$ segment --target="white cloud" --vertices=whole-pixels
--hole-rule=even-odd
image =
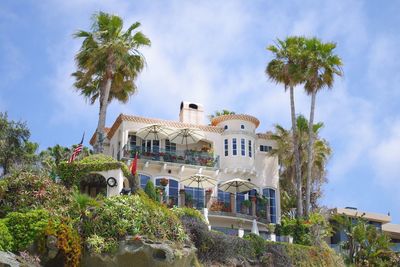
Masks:
[[[386,133],[381,131],[380,139],[376,146],[370,148],[369,154],[371,162],[374,162],[375,180],[382,186],[387,188],[391,188],[395,187],[397,191],[400,181],[400,159],[399,155],[400,147],[400,119],[396,120],[398,121],[393,121],[385,128],[388,129]]]

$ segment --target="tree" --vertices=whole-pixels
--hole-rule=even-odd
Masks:
[[[145,58],[138,50],[144,46],[150,46],[150,41],[144,34],[136,30],[140,27],[140,22],[135,22],[125,32],[123,29],[123,21],[119,16],[107,14],[108,13],[100,12],[93,16],[92,32],[80,30],[74,34],[75,38],[83,38],[82,46],[75,58],[78,70],[72,74],[76,80],[74,84],[78,91],[93,104],[99,99],[99,118],[96,133],[96,138],[95,153],[103,153],[103,148],[104,132],[107,108],[109,103],[115,99],[121,102],[125,103],[129,100],[129,96],[135,93],[137,89],[135,81],[145,64]]]
[[[354,218],[339,214],[332,215],[332,223],[336,232],[343,231],[347,239],[341,243],[341,246],[344,250],[346,262],[349,264],[354,264],[357,266],[399,266],[400,262],[400,256],[395,253],[391,248],[392,244],[390,241],[390,237],[378,230],[375,225],[369,224],[367,220],[362,217]]]
[[[61,162],[69,160],[73,152],[77,145],[74,145],[70,148],[62,146],[58,144],[52,147],[48,147],[47,149],[40,152],[39,156],[42,168],[46,170],[53,179],[55,179],[58,167]],[[77,159],[81,159],[88,156],[92,154],[88,147],[83,147],[81,153],[77,157]]]
[[[293,131],[292,139],[294,150],[294,167],[296,179],[297,210],[297,217],[303,217],[302,192],[302,183],[300,169],[300,157],[298,149],[298,144],[296,132],[297,125],[296,127],[294,92],[294,87],[302,83],[304,75],[303,73],[304,69],[302,65],[302,58],[301,58],[305,40],[303,37],[289,37],[284,40],[278,39],[276,45],[270,45],[267,49],[273,53],[274,59],[269,62],[266,69],[266,73],[269,77],[269,78],[277,83],[283,84],[285,91],[289,88],[290,96],[291,117],[292,125],[292,133]]]
[[[305,78],[305,89],[308,94],[311,95],[311,104],[309,122],[309,135],[307,151],[308,150],[306,189],[306,201],[305,212],[307,217],[310,211],[312,170],[314,155],[313,150],[314,138],[312,128],[314,121],[314,117],[316,97],[317,92],[326,87],[330,90],[333,86],[335,75],[339,76],[343,75],[341,68],[342,64],[340,57],[334,54],[333,51],[336,47],[336,43],[323,43],[317,38],[305,39],[305,48],[303,53],[303,57],[305,69],[304,80]]]
[[[275,130],[271,137],[271,139],[275,141],[276,147],[270,151],[270,155],[278,156],[280,167],[280,180],[281,206],[282,214],[290,215],[291,211],[296,205],[292,196],[294,196],[296,191],[296,185],[294,165],[294,149],[292,139],[292,132],[279,125],[275,125]],[[331,149],[327,141],[319,137],[319,132],[323,126],[322,122],[313,125],[313,134],[315,138],[313,153],[315,159],[313,163],[312,182],[312,199],[311,203],[314,210],[318,208],[318,201],[322,195],[322,186],[326,181],[326,165],[331,154]],[[298,114],[296,121],[298,141],[298,148],[300,156],[300,173],[303,181],[305,179],[307,164],[306,158],[307,152],[307,145],[309,137],[308,122],[304,116]],[[305,201],[305,188],[302,186],[302,201]]]
[[[0,113],[0,165],[3,170],[3,175],[8,174],[10,171],[11,167],[26,164],[30,164],[36,161],[36,155],[35,153],[38,147],[38,143],[29,142],[30,132],[25,122],[19,121],[8,120],[7,113]]]
[[[235,112],[224,109],[220,111],[215,111],[214,114],[212,114],[208,115],[209,120],[211,121],[216,117],[224,115],[228,115],[235,114]]]

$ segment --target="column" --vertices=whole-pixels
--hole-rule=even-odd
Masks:
[[[251,198],[251,216],[256,216],[256,198],[257,197],[253,196]]]
[[[235,200],[235,194],[231,193],[230,194],[230,208],[232,213],[236,214],[236,207],[235,203],[236,205]]]
[[[179,207],[184,207],[185,205],[185,191],[184,189],[180,189],[179,192],[180,203]]]

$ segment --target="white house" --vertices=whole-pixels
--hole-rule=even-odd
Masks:
[[[104,153],[129,164],[138,152],[138,170],[141,188],[150,180],[157,186],[161,184],[161,179],[166,178],[168,183],[164,190],[163,200],[169,205],[204,207],[208,208],[208,217],[212,228],[229,233],[236,233],[239,228],[250,231],[253,219],[257,218],[260,234],[266,233],[267,222],[280,223],[279,174],[278,159],[268,154],[274,144],[266,133],[256,133],[260,121],[253,116],[242,114],[223,115],[213,118],[210,125],[204,124],[205,119],[203,105],[195,103],[182,102],[180,107],[179,120],[173,121],[120,114],[116,119],[111,128],[106,129],[107,133],[104,145],[105,149]],[[233,194],[218,190],[218,184],[235,178],[249,181],[255,185],[254,189],[248,192]],[[156,126],[160,129],[165,129],[173,133],[187,128],[196,138],[181,138],[178,142],[168,136],[156,136],[149,134],[147,138],[143,138],[143,132],[151,125]],[[180,182],[196,174],[216,180],[215,186],[211,188],[203,188],[195,183],[189,186],[185,186]],[[264,196],[264,200],[257,199],[255,195]],[[96,140],[95,134],[91,140],[92,146]],[[242,203],[250,205],[247,209]],[[139,132],[142,138],[138,137]]]

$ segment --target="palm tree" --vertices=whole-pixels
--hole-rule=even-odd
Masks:
[[[322,43],[318,38],[313,38],[309,39],[306,39],[305,44],[304,56],[305,70],[305,89],[308,94],[311,95],[311,105],[309,123],[308,157],[306,187],[306,204],[305,211],[307,217],[310,211],[312,170],[313,162],[313,153],[312,149],[314,144],[314,138],[312,128],[314,121],[314,116],[316,97],[317,92],[326,87],[330,90],[333,86],[335,75],[340,76],[344,75],[341,69],[342,63],[340,57],[334,54],[333,51],[336,47],[336,43]]]
[[[280,168],[280,187],[282,202],[282,214],[288,214],[293,207],[297,204],[293,202],[293,196],[297,190],[296,189],[295,172],[293,167],[294,165],[294,149],[292,139],[292,132],[279,125],[275,125],[275,130],[271,137],[271,139],[275,141],[275,146],[270,152],[271,155],[278,156]],[[312,194],[312,205],[315,209],[318,205],[317,201],[322,195],[322,186],[326,181],[326,165],[331,153],[331,149],[327,141],[318,137],[319,132],[323,126],[322,122],[313,125],[313,134],[316,138],[313,150],[314,157],[312,177],[312,183],[313,187]],[[302,174],[306,174],[307,164],[306,158],[307,152],[307,145],[309,137],[308,122],[304,116],[298,115],[296,120],[298,141],[298,146],[301,162],[300,168]],[[302,181],[306,178],[302,176]],[[301,192],[305,191],[304,187]]]
[[[283,84],[285,91],[289,88],[290,94],[291,117],[292,125],[292,133],[293,131],[292,139],[294,150],[294,159],[295,157],[294,166],[296,179],[297,207],[297,217],[303,217],[302,192],[302,185],[300,165],[300,157],[298,149],[298,143],[296,131],[296,122],[294,94],[294,87],[304,82],[303,80],[302,53],[304,46],[305,39],[302,37],[289,37],[284,40],[279,40],[278,38],[276,45],[272,45],[266,48],[274,54],[274,59],[269,62],[266,69],[266,73],[269,77],[269,78],[277,83]]]
[[[104,132],[107,108],[108,104],[115,99],[125,103],[129,100],[129,96],[136,92],[137,88],[134,82],[145,65],[145,59],[138,49],[144,46],[150,46],[150,41],[144,34],[137,30],[140,25],[140,22],[133,23],[125,32],[123,29],[123,20],[118,16],[108,14],[100,11],[93,16],[92,32],[80,30],[74,34],[74,38],[83,38],[82,46],[75,58],[78,70],[72,74],[76,80],[74,84],[78,91],[89,100],[91,105],[99,99],[99,118],[96,133],[97,142],[94,147],[95,153],[99,153],[103,152],[103,148]]]
[[[224,109],[220,111],[215,111],[214,114],[212,114],[208,115],[209,120],[211,121],[216,117],[224,115],[228,115],[235,114],[235,112],[228,110]]]

